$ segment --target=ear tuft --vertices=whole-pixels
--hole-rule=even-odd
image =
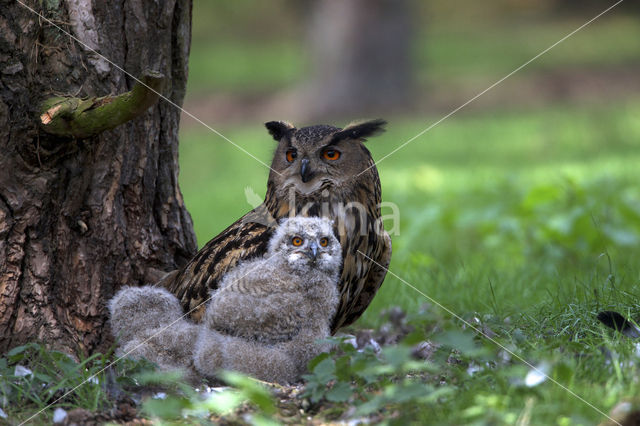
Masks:
[[[283,121],[271,121],[266,123],[265,122],[265,126],[274,139],[274,140],[279,141],[288,133],[296,128],[291,124],[287,122]]]
[[[336,133],[332,138],[334,142],[345,139],[358,139],[363,140],[368,137],[375,136],[385,131],[384,126],[388,123],[382,119],[375,119],[366,121],[353,122],[349,124],[342,130]]]

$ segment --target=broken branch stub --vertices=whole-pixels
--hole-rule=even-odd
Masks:
[[[86,99],[70,97],[55,97],[45,100],[41,106],[39,119],[41,128],[47,133],[59,136],[77,138],[87,138],[116,127],[137,117],[143,113],[157,101],[164,82],[164,75],[158,72],[146,71],[130,91],[117,96],[94,97]]]

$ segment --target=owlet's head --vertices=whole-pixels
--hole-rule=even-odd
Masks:
[[[311,217],[292,217],[282,221],[277,228],[270,241],[266,258],[278,256],[289,267],[296,272],[305,273],[314,270],[319,270],[325,273],[339,273],[342,259],[340,244],[333,232],[332,221],[325,218]]]
[[[367,137],[374,136],[384,131],[385,121],[380,119],[349,124],[343,129],[327,125],[316,125],[297,129],[291,124],[281,121],[272,121],[265,124],[269,132],[278,143],[271,166],[272,170],[269,177],[269,183],[280,189],[285,190],[293,186],[299,193],[308,194],[322,187],[338,186],[347,180],[355,177],[374,164],[371,155],[363,143]]]

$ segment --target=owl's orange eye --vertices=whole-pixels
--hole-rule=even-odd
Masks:
[[[322,238],[321,238],[319,242],[321,247],[326,247],[328,244],[328,238],[324,237]]]
[[[323,157],[328,160],[336,160],[340,157],[341,153],[339,151],[332,149],[328,149],[323,152]]]
[[[299,237],[293,237],[291,241],[294,246],[301,246],[303,242],[303,240]]]
[[[286,151],[286,158],[288,162],[292,163],[297,156],[297,151],[294,149],[290,149]]]

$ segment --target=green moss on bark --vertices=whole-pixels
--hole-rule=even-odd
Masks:
[[[159,73],[147,71],[135,85],[131,91],[115,96],[96,97],[84,99],[69,97],[56,97],[45,100],[41,106],[39,119],[41,127],[45,132],[62,137],[87,138],[116,127],[137,117],[143,113],[157,101],[164,82],[164,76]]]

